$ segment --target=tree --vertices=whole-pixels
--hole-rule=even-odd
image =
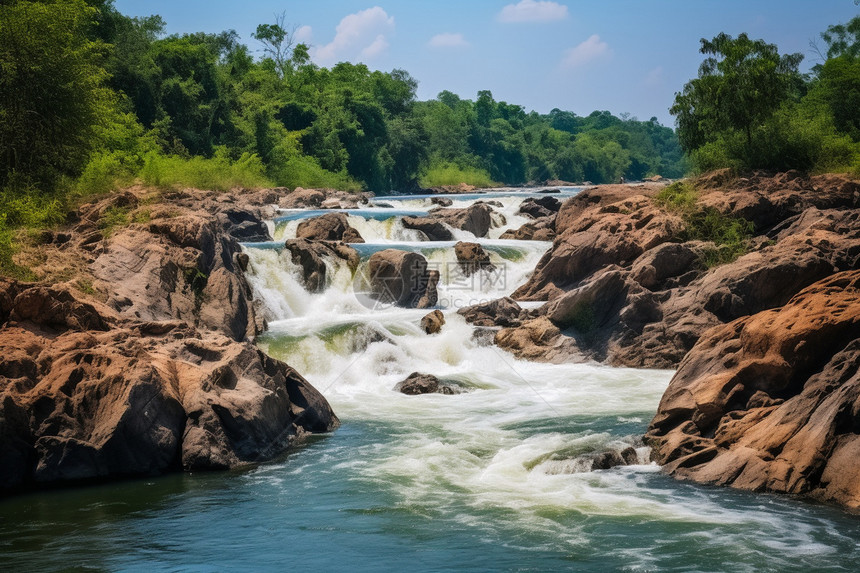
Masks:
[[[113,105],[111,94],[104,86],[107,75],[102,65],[105,53],[104,44],[87,38],[87,32],[92,28],[96,11],[81,0],[68,0],[54,3],[19,2],[0,5],[0,185],[6,184],[12,173],[48,188],[62,175],[75,175],[81,170],[93,144],[95,128]]]
[[[722,33],[711,40],[702,39],[700,52],[708,56],[701,64],[698,78],[687,83],[681,93],[677,93],[670,112],[677,117],[678,134],[682,145],[687,151],[695,150],[729,129],[743,132],[748,145],[752,144],[752,130],[771,116],[803,83],[797,68],[804,57],[800,53],[780,55],[775,45],[759,40],[750,40],[746,34],[740,34],[736,39]]]
[[[271,24],[261,24],[257,26],[256,31],[251,34],[253,38],[260,42],[263,46],[263,52],[274,61],[279,75],[282,79],[288,75],[292,68],[292,61],[294,50],[294,39],[295,28],[289,33],[285,26],[286,13],[275,14],[275,22]],[[300,64],[306,63],[309,59],[308,49],[306,45],[300,43],[295,49],[296,55]]]

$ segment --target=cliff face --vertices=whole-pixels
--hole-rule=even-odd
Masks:
[[[136,194],[124,193],[81,207],[68,231],[46,235],[45,261],[82,260],[91,293],[81,293],[79,280],[48,286],[0,280],[0,446],[0,490],[28,484],[159,473],[171,470],[228,468],[269,458],[282,452],[297,435],[334,430],[339,422],[324,398],[290,367],[260,352],[248,339],[261,329],[243,272],[247,262],[237,241],[268,239],[268,230],[260,218],[266,204],[278,201],[275,193],[235,196],[197,193],[174,194],[152,205],[143,204]],[[111,229],[104,222],[118,212],[126,223]]]

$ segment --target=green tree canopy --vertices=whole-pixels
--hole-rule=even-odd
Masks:
[[[77,174],[92,147],[95,128],[108,113],[112,100],[111,92],[105,88],[106,73],[103,67],[105,48],[103,42],[91,40],[86,33],[93,27],[97,12],[82,0],[68,0],[52,3],[22,1],[0,4],[0,166],[0,185],[5,184],[15,174],[33,182],[49,186],[60,176]]]
[[[682,146],[688,151],[697,149],[726,130],[737,130],[745,135],[748,145],[752,143],[753,130],[771,116],[789,96],[795,94],[803,82],[797,68],[804,57],[800,53],[780,55],[776,46],[760,40],[752,40],[744,33],[735,38],[722,33],[711,40],[702,39],[700,52],[707,56],[700,66],[699,77],[688,82],[681,93],[677,93],[670,112],[677,117],[678,135]]]

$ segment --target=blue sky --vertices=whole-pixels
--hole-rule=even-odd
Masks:
[[[804,70],[818,61],[809,44],[830,24],[843,23],[860,13],[853,0],[555,0],[445,0],[423,1],[387,0],[246,1],[228,0],[116,0],[117,9],[132,16],[159,14],[166,20],[168,33],[215,32],[234,28],[253,51],[260,47],[250,35],[259,23],[273,22],[275,13],[285,12],[299,39],[309,44],[314,62],[327,67],[339,61],[363,62],[375,70],[407,69],[419,82],[419,99],[432,99],[444,88],[472,100],[479,89],[491,89],[495,98],[545,113],[556,107],[585,115],[596,109],[630,114],[644,120],[656,115],[665,125],[674,125],[668,111],[675,93],[696,73],[700,62],[699,39],[725,32],[734,36],[742,32],[778,45],[781,52],[804,52]]]

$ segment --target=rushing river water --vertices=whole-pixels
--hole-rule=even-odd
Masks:
[[[504,191],[453,197],[456,208],[481,199],[501,202],[489,239],[479,239],[498,269],[467,280],[452,270],[453,243],[426,243],[418,232],[402,228],[399,217],[427,212],[430,198],[379,198],[367,209],[348,211],[349,221],[368,242],[357,246],[364,260],[381,248],[397,247],[421,252],[443,274],[438,294],[447,322],[439,335],[426,336],[418,325],[426,310],[375,308],[355,292],[355,282],[346,266],[331,266],[326,291],[310,295],[300,285],[297,270],[280,246],[312,212],[286,211],[272,223],[274,243],[246,245],[256,296],[261,300],[271,328],[258,342],[268,352],[294,366],[326,396],[341,419],[342,427],[330,436],[313,437],[279,460],[236,472],[182,475],[85,488],[37,493],[0,501],[0,571],[106,570],[111,571],[439,571],[443,570],[592,571],[856,571],[860,560],[860,520],[838,510],[780,497],[684,484],[661,475],[639,442],[672,372],[608,368],[595,364],[551,365],[524,362],[480,340],[456,312],[457,307],[509,294],[526,279],[549,243],[497,239],[503,230],[527,221],[514,213],[528,192]],[[464,390],[456,395],[405,396],[391,390],[396,383],[414,371],[431,373]],[[590,472],[589,453],[635,446],[640,464]],[[457,238],[476,240],[467,232],[454,232]]]

